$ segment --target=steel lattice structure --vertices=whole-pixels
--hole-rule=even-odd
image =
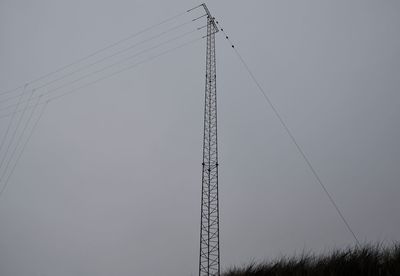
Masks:
[[[215,43],[215,33],[219,31],[210,13],[205,4],[202,4],[207,14],[207,35],[206,58],[206,72],[205,95],[204,120],[203,155],[202,170],[202,183],[201,206],[200,250],[199,265],[199,276],[208,275],[220,275],[220,257],[219,234],[219,210],[218,187],[218,157],[217,134],[217,106],[216,83],[216,66]]]

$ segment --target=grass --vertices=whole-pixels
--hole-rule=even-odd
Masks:
[[[317,256],[313,254],[303,254],[299,256],[290,258],[284,257],[275,261],[269,261],[258,263],[253,262],[243,267],[233,267],[221,275],[226,276],[305,276],[345,276],[349,275],[354,276],[396,276],[400,275],[400,243],[389,247],[384,247],[379,245],[373,246],[366,246],[334,251],[329,254]]]

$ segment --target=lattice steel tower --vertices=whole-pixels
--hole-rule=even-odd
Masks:
[[[217,26],[206,5],[202,3],[207,15],[207,35],[206,58],[206,72],[205,95],[204,122],[203,154],[202,171],[201,217],[200,239],[199,276],[208,275],[220,275],[220,258],[219,235],[219,210],[218,187],[218,157],[217,134],[217,106],[216,83],[216,66],[215,43],[215,34],[218,30]]]

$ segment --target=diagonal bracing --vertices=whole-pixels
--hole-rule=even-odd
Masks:
[[[199,276],[220,275],[220,258],[219,235],[219,211],[218,188],[218,157],[217,134],[217,106],[216,83],[216,67],[215,44],[215,33],[219,31],[214,20],[205,4],[201,5],[205,9],[207,16],[206,72],[205,95],[204,120],[203,152],[202,173],[201,213],[200,242],[199,269]]]

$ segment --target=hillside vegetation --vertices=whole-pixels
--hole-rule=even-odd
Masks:
[[[400,276],[400,244],[396,244],[390,247],[374,246],[365,246],[361,248],[355,248],[335,251],[328,254],[319,256],[311,254],[303,254],[297,257],[283,258],[273,261],[268,261],[261,263],[252,263],[243,267],[234,267],[222,274],[225,276],[302,276],[343,276],[349,275],[354,276]]]

